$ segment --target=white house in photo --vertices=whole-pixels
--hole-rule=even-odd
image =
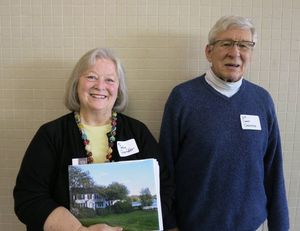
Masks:
[[[76,205],[81,208],[91,208],[95,210],[98,208],[104,208],[110,205],[109,202],[105,201],[101,196],[96,189],[90,188],[91,189],[81,188],[77,188],[73,190],[73,193],[72,200],[74,204],[74,206]]]
[[[72,199],[74,208],[76,206],[77,206],[81,208],[91,208],[95,210],[98,208],[105,208],[108,206],[114,205],[117,202],[121,200],[108,201],[104,200],[96,189],[92,188],[77,188],[72,190],[73,192]]]

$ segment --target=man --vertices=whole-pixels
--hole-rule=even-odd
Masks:
[[[160,136],[160,142],[174,177],[176,187],[175,196],[175,205],[178,229],[182,231],[249,231],[262,230],[262,224],[267,218],[269,231],[287,231],[289,227],[288,211],[283,174],[280,135],[273,102],[268,92],[262,88],[243,79],[244,74],[251,61],[253,52],[257,37],[252,23],[244,17],[232,15],[221,17],[211,30],[208,37],[209,42],[205,50],[207,60],[211,63],[211,67],[204,75],[176,86],[171,93],[165,107]]]

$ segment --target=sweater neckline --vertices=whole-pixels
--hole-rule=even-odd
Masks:
[[[201,81],[203,81],[205,87],[214,94],[226,101],[229,102],[231,102],[235,100],[235,99],[240,97],[240,96],[243,92],[245,88],[245,80],[243,79],[241,79],[241,84],[238,91],[233,95],[230,97],[227,96],[221,93],[215,89],[207,82],[205,78],[206,74],[206,73],[202,75]]]

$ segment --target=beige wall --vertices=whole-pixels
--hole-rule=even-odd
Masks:
[[[113,0],[0,0],[0,151],[0,230],[26,230],[14,214],[12,192],[19,167],[26,148],[38,128],[42,124],[68,112],[64,107],[62,101],[65,83],[75,62],[88,50],[97,46],[108,46],[114,49],[121,59],[125,68],[130,92],[130,104],[126,113],[146,123],[157,139],[158,137],[164,104],[172,88],[179,83],[195,77],[203,73],[208,66],[204,53],[208,31],[220,16],[233,13],[242,15],[251,19],[258,30],[259,40],[255,50],[253,60],[245,78],[265,88],[272,94],[276,107],[280,124],[284,155],[284,166],[291,222],[291,230],[300,230],[300,191],[299,187],[300,153],[300,97],[299,93],[300,25],[300,0]]]

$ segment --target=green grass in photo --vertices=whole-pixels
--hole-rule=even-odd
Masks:
[[[99,224],[104,223],[111,226],[119,226],[123,228],[123,231],[140,231],[159,230],[159,224],[157,215],[157,211],[144,211],[138,210],[130,213],[122,214],[112,214],[105,216],[97,216],[93,218],[84,219],[80,219],[80,221],[84,226],[88,227],[95,224]]]

